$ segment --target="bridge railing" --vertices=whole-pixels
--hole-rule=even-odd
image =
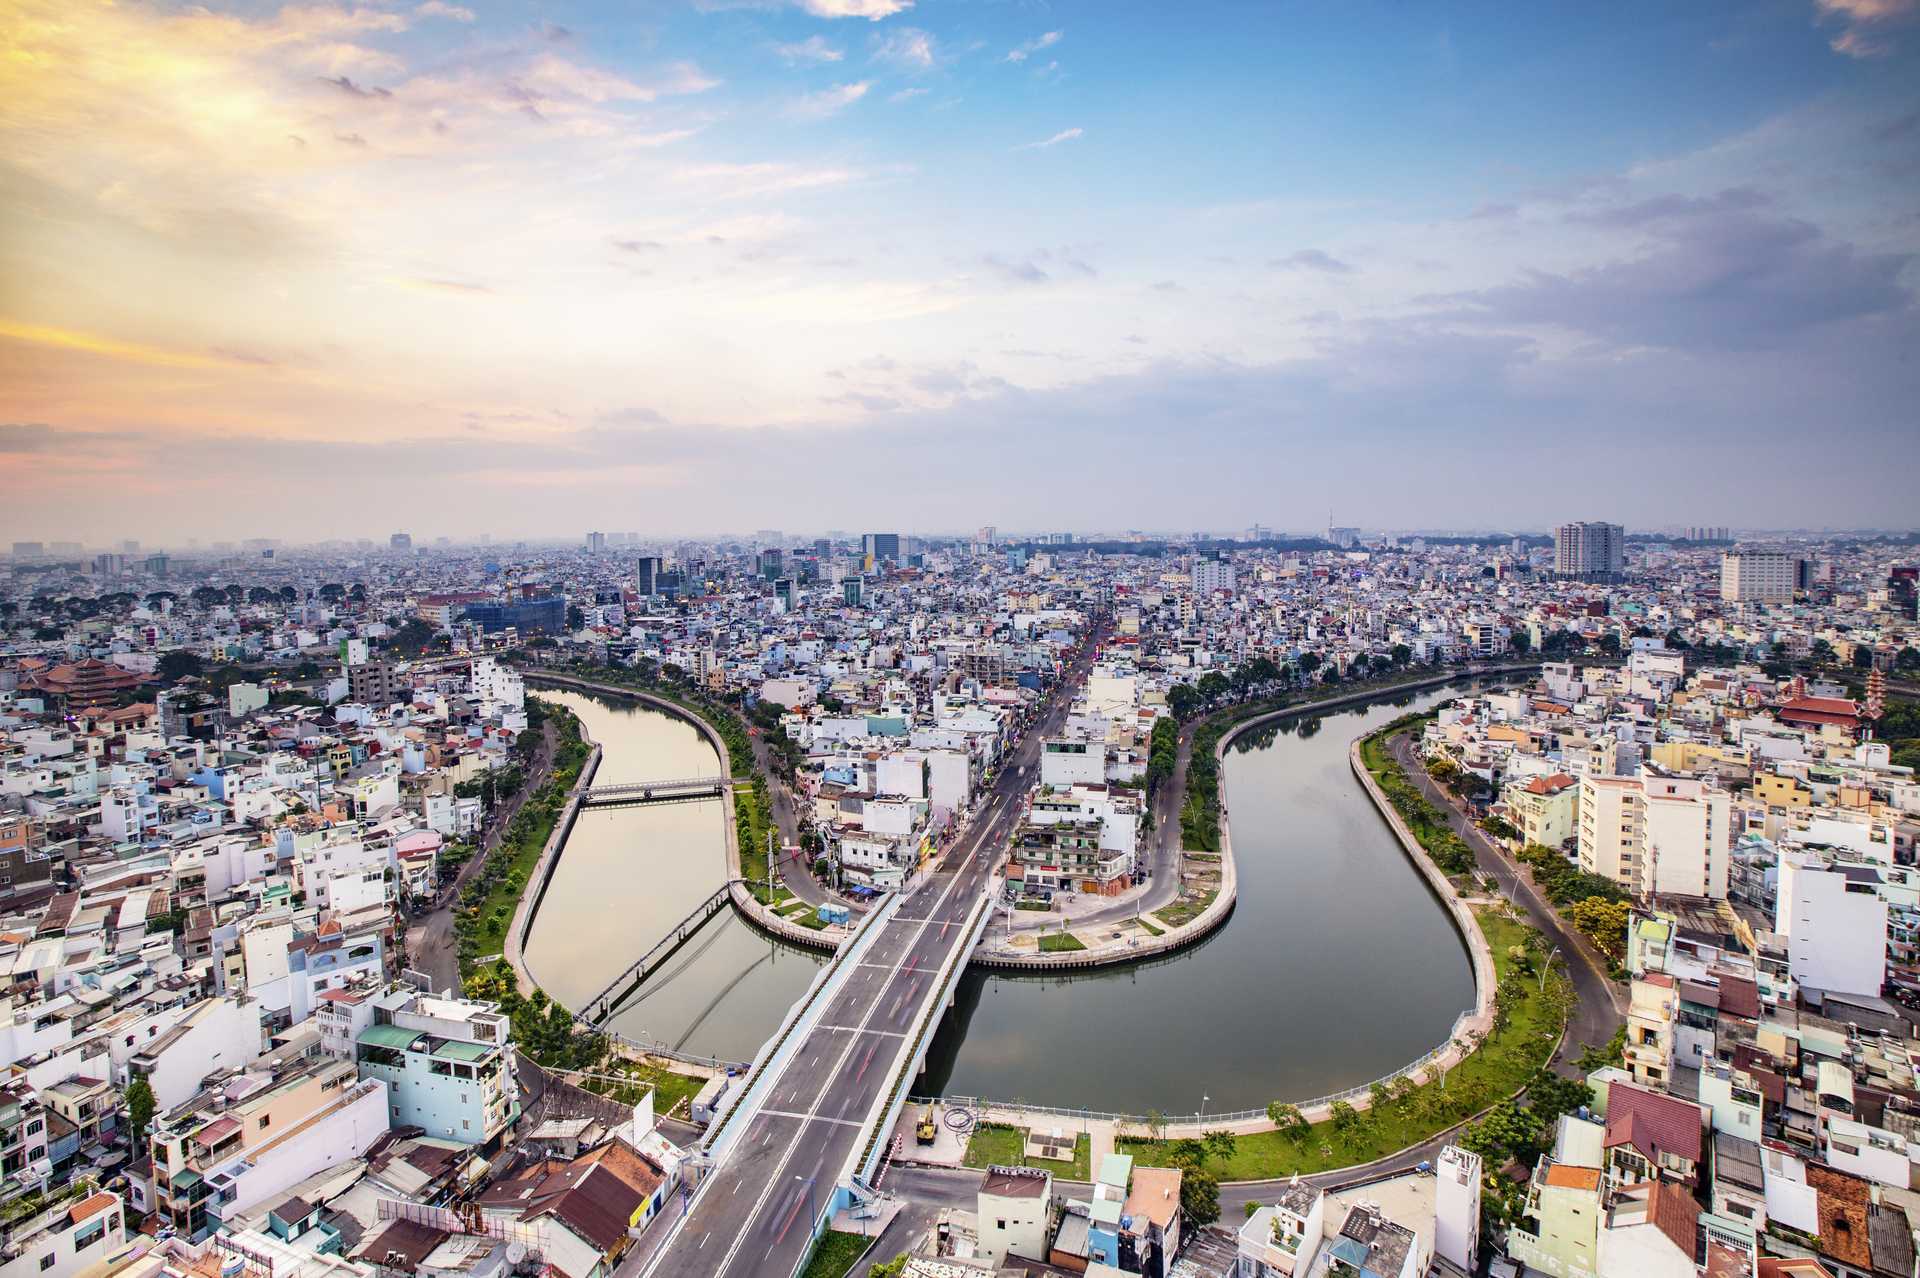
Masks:
[[[711,1125],[702,1142],[702,1148],[715,1156],[734,1118],[747,1110],[754,1092],[782,1059],[783,1049],[795,1040],[796,1033],[820,1003],[823,994],[845,969],[867,951],[869,940],[881,931],[900,903],[900,895],[893,894],[878,908],[868,914],[861,926],[816,975],[805,995],[792,1006],[779,1031],[767,1040],[756,1057],[733,1102],[719,1119]]]
[[[941,978],[930,991],[913,1031],[904,1041],[904,1053],[888,1088],[880,1098],[863,1145],[851,1167],[862,1179],[870,1181],[881,1149],[899,1111],[906,1102],[906,1089],[917,1073],[923,1056],[945,1010],[948,996],[965,967],[991,913],[992,897],[983,894],[967,917],[961,933],[961,941],[943,963]]]
[[[614,999],[631,985],[644,978],[648,964],[676,949],[727,903],[734,880],[729,880],[677,923],[636,961],[624,969],[585,1003],[576,1018],[595,1028],[610,1019],[615,1009]]]
[[[587,792],[591,794],[603,794],[641,792],[651,790],[716,786],[733,783],[736,779],[729,776],[715,775],[640,782],[622,782],[592,787]]]

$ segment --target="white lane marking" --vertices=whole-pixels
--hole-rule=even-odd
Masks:
[[[802,1124],[784,1151],[765,1187],[745,1217],[748,1222],[757,1220],[774,1190],[784,1182],[788,1167],[809,1124]],[[736,1237],[715,1272],[724,1275],[731,1267],[750,1231],[743,1229]],[[829,1077],[835,1079],[843,1076],[847,1063],[862,1036],[855,1034],[849,1036],[846,1047]],[[829,1086],[822,1089],[809,1112],[809,1118],[821,1118],[820,1109],[833,1089]],[[957,881],[950,880],[934,906],[936,913],[957,886]],[[910,952],[917,947],[929,924],[921,923],[908,947]],[[868,1008],[862,1028],[869,1024],[878,1010],[877,1003]]]

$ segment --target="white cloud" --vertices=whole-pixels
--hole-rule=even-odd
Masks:
[[[521,84],[538,92],[578,98],[598,104],[613,101],[651,102],[662,96],[700,93],[717,86],[720,82],[705,75],[693,63],[673,63],[655,83],[641,84],[618,75],[570,61],[557,55],[547,54],[537,59],[519,78]]]
[[[1014,150],[1041,149],[1049,148],[1065,142],[1078,139],[1083,136],[1084,130],[1079,127],[1073,127],[1059,132],[1046,139],[1023,144]]]
[[[1881,57],[1893,51],[1893,44],[1878,34],[1869,34],[1869,27],[1883,33],[1887,27],[1902,24],[1920,13],[1920,0],[1815,0],[1816,20],[1837,19],[1845,28],[1830,41],[1830,48],[1835,52],[1857,59]]]
[[[472,23],[476,17],[473,10],[461,5],[447,3],[443,0],[426,0],[413,11],[420,17],[440,17],[461,22]]]
[[[676,184],[696,189],[704,196],[715,199],[738,199],[839,185],[859,179],[863,175],[853,170],[834,168],[804,168],[776,162],[758,162],[738,164],[720,163],[689,166],[675,171],[671,176]]]
[[[831,88],[805,95],[796,101],[790,109],[792,114],[801,118],[818,119],[834,115],[865,96],[871,86],[869,80],[838,85]]]
[[[1017,47],[1006,54],[1004,61],[1012,63],[1024,62],[1032,54],[1056,44],[1063,37],[1063,31],[1055,30],[1046,33]]]
[[[917,28],[903,27],[894,30],[883,38],[875,37],[872,59],[907,72],[919,72],[933,68],[938,60],[935,38],[928,32]]]
[[[924,87],[913,87],[900,90],[890,95],[889,102],[896,103],[902,103],[927,94],[930,90]]]
[[[808,63],[812,64],[835,63],[842,61],[844,57],[843,51],[828,44],[822,36],[815,34],[800,42],[775,45],[775,52],[790,64]]]
[[[913,0],[801,0],[802,7],[809,13],[822,18],[862,18],[875,21],[913,8]]]

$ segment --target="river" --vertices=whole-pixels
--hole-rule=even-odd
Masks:
[[[1307,1099],[1383,1076],[1437,1045],[1474,999],[1466,946],[1348,769],[1349,742],[1413,707],[1424,708],[1456,694],[1438,689],[1378,705],[1250,729],[1228,747],[1224,772],[1239,879],[1239,899],[1229,922],[1201,945],[1162,961],[1065,978],[966,973],[915,1091],[1112,1111],[1185,1113],[1261,1107],[1273,1099]],[[722,881],[720,805],[709,803],[583,813],[534,927],[527,958],[536,976],[563,1002],[591,994]],[[823,960],[761,937],[728,911],[616,1017],[616,1027],[693,1051],[748,1060]],[[571,693],[540,694],[575,710],[604,751],[600,782],[705,775],[718,765],[695,729],[670,717]]]
[[[718,799],[619,809],[590,809],[579,813],[532,929],[525,961],[543,988],[568,1006],[579,1007],[725,881],[724,806]],[[723,1059],[749,1061],[826,959],[822,954],[774,942],[726,908],[615,1014],[610,1028],[653,1042]],[[596,785],[714,775],[724,770],[702,733],[681,719],[601,697],[558,691],[540,691],[541,699],[570,708],[603,752]]]
[[[1473,1003],[1471,963],[1464,942],[1349,770],[1351,740],[1407,711],[1403,707],[1376,705],[1322,717],[1273,723],[1244,732],[1229,746],[1222,769],[1240,888],[1233,916],[1204,943],[1158,963],[1064,979],[969,972],[933,1046],[919,1091],[1121,1112],[1184,1114],[1264,1107],[1269,1101],[1306,1099],[1363,1084],[1415,1059],[1445,1039],[1456,1017]],[[1402,700],[1422,708],[1456,694],[1437,691]]]

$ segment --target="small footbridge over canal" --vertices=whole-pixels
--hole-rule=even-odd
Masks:
[[[593,1029],[600,1029],[629,996],[688,942],[716,914],[728,908],[733,886],[746,880],[729,880],[697,905],[642,956],[616,976],[581,1007],[575,1018]]]
[[[721,798],[733,787],[751,785],[752,777],[709,776],[596,786],[584,791],[579,804],[583,807],[620,807]]]

